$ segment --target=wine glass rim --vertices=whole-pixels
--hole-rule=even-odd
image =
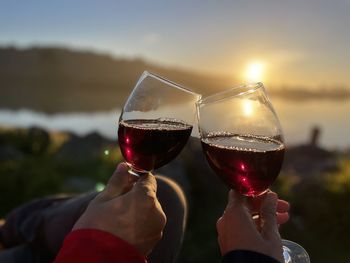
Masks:
[[[264,89],[264,86],[262,82],[258,82],[256,83],[252,83],[244,84],[230,88],[214,94],[208,96],[200,99],[197,103],[196,102],[197,106],[214,103],[225,100],[230,99],[234,97],[238,97],[244,95],[252,93],[257,90],[261,88]],[[239,92],[236,91],[240,89],[244,89],[243,91]]]
[[[164,82],[183,91],[194,95],[199,97],[198,101],[199,100],[201,99],[201,94],[199,94],[186,87],[185,87],[166,78],[156,74],[149,71],[145,70],[142,74],[138,82],[140,82],[147,77],[149,77],[149,76],[158,80],[159,81]],[[136,87],[138,84],[137,82],[137,84]]]

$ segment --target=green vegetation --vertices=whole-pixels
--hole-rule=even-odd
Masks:
[[[339,167],[337,171],[314,175],[304,179],[296,174],[282,172],[272,189],[278,193],[281,198],[288,200],[291,204],[291,220],[279,230],[282,237],[299,243],[307,250],[313,262],[323,263],[336,262],[350,262],[350,255],[348,251],[350,244],[349,236],[350,230],[350,207],[348,203],[350,199],[350,155],[341,155],[339,163]],[[199,189],[195,187],[190,214],[190,219],[183,249],[181,255],[180,262],[218,262],[220,255],[216,241],[216,235],[215,222],[222,212],[226,203],[226,190],[222,189],[218,191],[211,189]],[[193,181],[192,187],[200,185],[200,183]]]
[[[120,154],[118,149],[113,150],[111,145],[108,156],[101,149],[99,154],[85,162],[61,159],[57,158],[56,153],[62,143],[66,140],[68,135],[56,134],[46,135],[42,133],[35,134],[29,130],[1,130],[0,135],[0,216],[1,218],[12,209],[21,204],[32,199],[54,194],[65,193],[76,193],[94,190],[94,186],[100,182],[105,183],[114,170],[116,162],[120,160]],[[83,187],[70,183],[70,178],[82,179],[88,182]]]
[[[290,221],[282,230],[282,236],[300,243],[307,249],[313,262],[350,262],[350,256],[349,252],[350,242],[349,238],[350,228],[350,207],[348,203],[350,199],[350,156],[345,155],[340,158],[339,170],[331,173],[320,174],[317,178],[312,178],[307,181],[305,180],[294,186],[286,198],[292,203],[292,217]]]
[[[98,183],[105,183],[113,171],[117,162],[121,160],[120,152],[112,143],[96,149],[97,155],[87,155],[89,159],[65,159],[59,158],[59,153],[65,143],[71,139],[71,135],[59,133],[47,134],[40,130],[0,130],[0,217],[4,216],[13,208],[32,199],[59,193],[76,193],[93,190]],[[330,262],[350,262],[350,255],[348,251],[350,244],[348,236],[350,232],[350,207],[347,203],[350,199],[350,155],[341,155],[339,163],[339,169],[335,171],[311,176],[304,180],[298,175],[285,172],[281,174],[273,189],[292,204],[290,221],[281,228],[281,235],[286,238],[297,242],[303,245],[309,253],[313,262],[323,263]],[[200,152],[189,154],[187,148],[180,158],[187,171],[190,188],[188,195],[190,210],[188,226],[179,262],[219,262],[220,254],[217,245],[215,223],[222,212],[226,203],[227,190],[219,180],[211,173],[206,174],[197,169],[201,166],[194,157],[201,156]],[[71,182],[73,178],[87,183],[82,186]],[[110,150],[107,155],[104,149]]]

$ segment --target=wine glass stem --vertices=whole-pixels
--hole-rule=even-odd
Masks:
[[[138,178],[139,178],[148,174],[152,175],[152,172],[150,171],[139,171],[134,169],[130,167],[128,171],[129,173],[130,174]]]

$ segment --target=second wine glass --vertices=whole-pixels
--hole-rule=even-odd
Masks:
[[[262,83],[257,83],[240,86],[202,99],[197,103],[198,120],[201,142],[203,151],[210,166],[221,179],[231,188],[246,196],[256,197],[266,192],[278,176],[283,162],[285,147],[281,125],[269,99]],[[309,258],[305,250],[296,244],[283,239],[285,263],[294,263],[309,262]]]
[[[125,104],[119,119],[118,140],[122,154],[130,168],[129,173],[138,176],[145,174],[168,163],[178,155],[186,143],[191,133],[195,119],[196,108],[195,103],[200,99],[200,95],[164,78],[145,71],[141,76]]]

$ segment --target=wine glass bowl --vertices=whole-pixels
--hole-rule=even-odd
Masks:
[[[119,119],[118,140],[122,154],[130,168],[129,172],[137,176],[147,173],[166,164],[175,158],[185,145],[191,133],[195,119],[195,103],[200,99],[200,95],[193,92],[175,83],[154,74],[145,71],[141,76],[125,104]]]
[[[266,92],[262,83],[244,85],[216,94],[203,99],[197,102],[197,110],[200,134],[203,151],[210,166],[221,179],[230,187],[247,196],[256,196],[265,192],[278,176],[283,160],[285,148],[283,140],[282,129],[276,114],[267,96]]]

